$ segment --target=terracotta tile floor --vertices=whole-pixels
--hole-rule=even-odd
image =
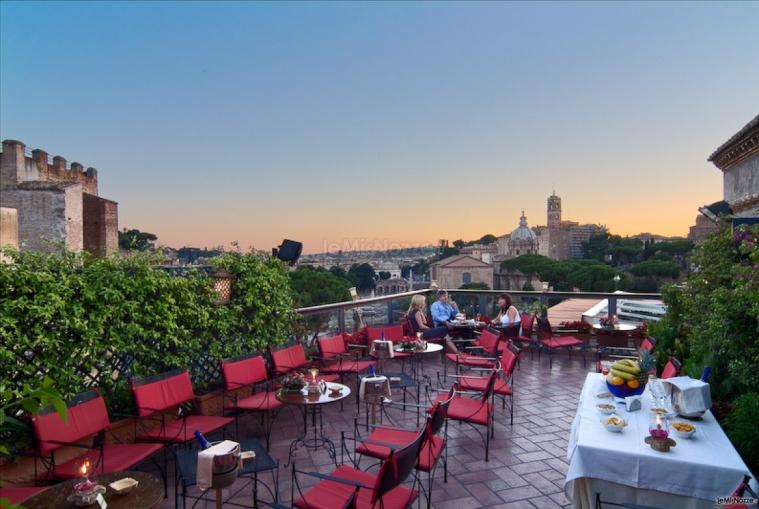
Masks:
[[[521,366],[515,373],[515,412],[513,425],[509,424],[508,409],[502,409],[499,400],[496,407],[495,434],[490,446],[490,460],[486,463],[483,440],[472,428],[451,422],[448,427],[449,442],[448,483],[443,482],[443,466],[435,472],[432,505],[436,508],[543,508],[566,507],[568,503],[563,492],[563,482],[568,466],[565,458],[568,434],[584,379],[592,363],[588,354],[588,367],[583,367],[582,357],[578,354],[569,359],[564,351],[554,355],[553,369],[549,370],[547,357],[531,359],[529,350],[522,353]],[[290,506],[291,482],[290,468],[285,468],[290,444],[302,429],[302,418],[296,409],[286,408],[278,416],[271,439],[271,454],[280,460],[279,496],[281,505]],[[345,401],[342,412],[338,403],[327,405],[323,416],[325,432],[338,446],[337,459],[340,463],[340,431],[352,436],[353,421],[357,414],[355,400],[351,397]],[[294,459],[298,469],[328,474],[336,467],[324,449],[315,451],[299,449]],[[416,409],[407,408],[406,413],[399,409],[389,410],[389,417],[397,425],[412,428],[416,426]],[[437,386],[436,372],[443,370],[436,354],[425,363],[425,372]],[[240,425],[241,434],[255,435],[260,433],[258,419],[242,419]],[[242,504],[251,504],[251,497],[238,495],[230,501]],[[363,404],[359,414],[360,432],[364,434],[365,410]],[[299,475],[302,489],[316,481]],[[172,492],[160,508],[174,507]],[[200,501],[195,507],[215,507],[213,503]],[[271,475],[262,473],[261,479],[271,486]],[[360,465],[368,468],[372,462],[365,458]],[[391,364],[385,370],[391,371],[398,367]],[[242,486],[239,479],[233,490]],[[188,499],[188,508],[194,502]],[[194,488],[189,492],[198,494]],[[426,484],[426,473],[422,477]]]

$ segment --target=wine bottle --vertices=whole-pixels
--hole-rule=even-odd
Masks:
[[[194,433],[195,436],[202,447],[202,448],[207,449],[211,447],[211,444],[207,441],[203,435],[199,430],[195,430]]]
[[[375,377],[375,372],[374,365],[370,365],[369,368],[369,376],[371,377]]]

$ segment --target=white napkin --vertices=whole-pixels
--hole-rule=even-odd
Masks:
[[[678,413],[689,414],[695,414],[710,409],[712,404],[709,384],[700,380],[693,379],[687,376],[679,376],[661,380],[663,386],[667,395],[671,396],[673,405],[679,405]]]
[[[230,452],[239,446],[239,443],[229,440],[225,440],[217,444],[212,446],[199,452],[197,462],[196,483],[199,489],[206,490],[212,487],[213,469],[213,458],[217,455],[222,455]]]
[[[390,383],[387,377],[383,375],[378,375],[380,376],[368,377],[368,376],[361,379],[361,382],[359,392],[359,397],[363,402],[365,395],[365,385],[368,383],[382,383],[384,386],[382,393],[383,397],[389,397],[391,393]]]

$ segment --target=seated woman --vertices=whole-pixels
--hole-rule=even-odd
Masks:
[[[491,324],[504,327],[510,325],[520,322],[521,318],[520,313],[514,305],[513,307],[512,299],[509,294],[504,293],[499,296],[497,301],[499,309],[499,313],[495,319],[491,321]]]
[[[411,300],[411,303],[407,312],[407,316],[414,334],[421,332],[422,338],[429,341],[440,340],[444,339],[447,335],[448,330],[446,326],[431,327],[427,325],[427,318],[424,310],[426,306],[425,296],[421,295],[414,295]]]

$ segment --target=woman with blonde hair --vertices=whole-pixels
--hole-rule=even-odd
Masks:
[[[448,330],[446,326],[434,327],[427,326],[427,317],[425,312],[426,302],[424,295],[418,294],[412,297],[410,305],[407,312],[407,318],[409,321],[412,329],[415,334],[421,332],[423,339],[430,340],[443,339],[446,335]]]

